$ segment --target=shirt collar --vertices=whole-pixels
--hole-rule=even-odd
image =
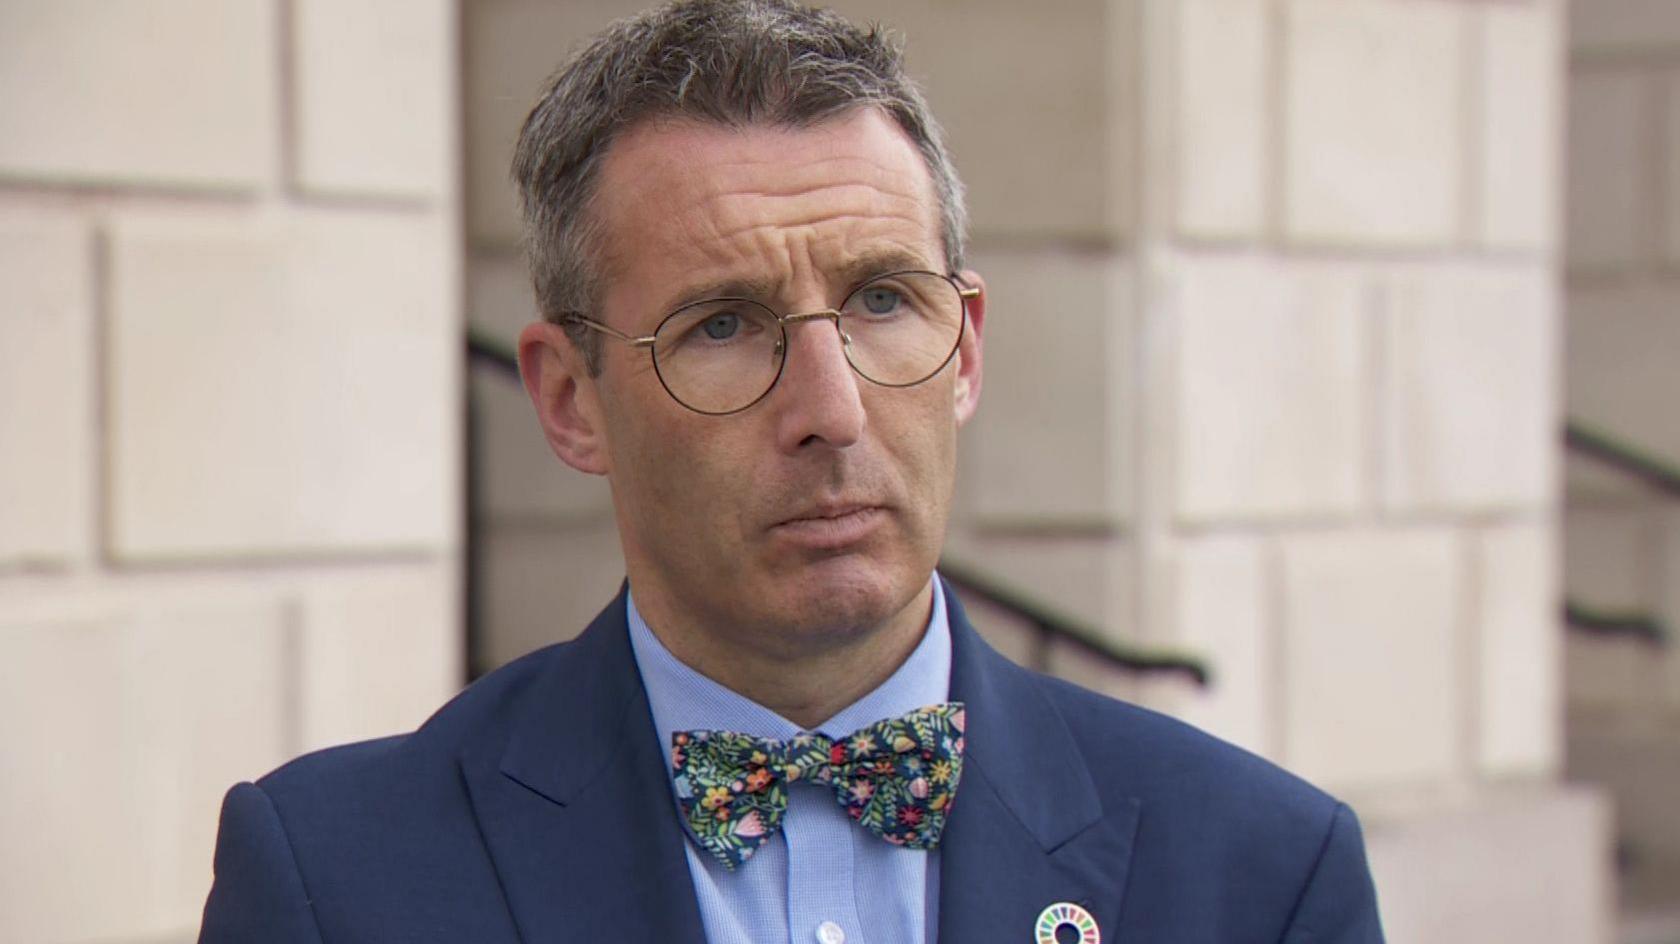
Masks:
[[[671,654],[644,621],[636,607],[633,591],[626,595],[630,640],[663,750],[669,748],[673,733],[698,729],[729,730],[753,736],[787,740],[807,731],[786,718],[688,667]],[[815,730],[837,739],[873,722],[948,700],[952,643],[941,581],[932,579],[933,599],[929,621],[921,641],[899,668],[878,687],[839,712]]]

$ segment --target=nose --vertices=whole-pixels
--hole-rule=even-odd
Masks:
[[[777,447],[790,454],[820,445],[841,450],[855,443],[862,435],[866,418],[859,388],[860,378],[852,369],[846,357],[844,341],[836,319],[821,316],[795,319],[786,326],[787,350],[781,378],[770,396],[777,411]]]

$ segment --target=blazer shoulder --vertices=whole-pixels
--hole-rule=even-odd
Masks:
[[[279,804],[288,805],[298,799],[330,793],[341,803],[347,792],[385,790],[392,782],[452,771],[455,759],[465,749],[505,738],[517,705],[550,665],[573,643],[556,644],[534,651],[476,680],[439,708],[413,732],[335,746],[300,755],[255,782]]]
[[[514,936],[488,930],[505,918],[495,871],[487,857],[462,765],[468,749],[505,740],[522,703],[564,647],[550,647],[484,677],[449,702],[412,733],[320,750],[297,758],[250,784],[237,785],[225,801],[228,811],[219,834],[215,901],[223,911],[278,895],[288,906],[304,900],[324,940],[504,940]],[[267,854],[262,858],[234,853],[260,839]]]
[[[1372,884],[1357,817],[1344,803],[1276,764],[1161,713],[1092,693],[1058,680],[1042,679],[1040,686],[1066,722],[1105,807],[1135,800],[1142,808],[1132,891],[1143,900],[1165,902],[1188,893],[1185,888],[1241,890],[1216,900],[1195,899],[1194,909],[1214,914],[1233,907],[1258,926],[1294,927],[1285,940],[1382,941]]]

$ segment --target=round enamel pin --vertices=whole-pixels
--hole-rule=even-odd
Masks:
[[[1078,937],[1073,939],[1078,944],[1101,944],[1100,930],[1091,914],[1079,905],[1069,902],[1058,902],[1047,907],[1040,913],[1035,926],[1035,944],[1066,944],[1067,938],[1058,936],[1064,927],[1071,929]]]

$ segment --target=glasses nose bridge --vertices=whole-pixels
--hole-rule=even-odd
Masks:
[[[802,313],[797,313],[778,316],[778,320],[782,326],[785,338],[787,328],[801,324],[817,321],[827,321],[833,324],[842,342],[842,346],[849,352],[851,339],[842,325],[843,312],[831,308]]]
[[[838,330],[843,315],[838,309],[822,309],[810,312],[781,315],[778,320],[785,326],[790,326],[817,320],[826,320],[832,322]]]

